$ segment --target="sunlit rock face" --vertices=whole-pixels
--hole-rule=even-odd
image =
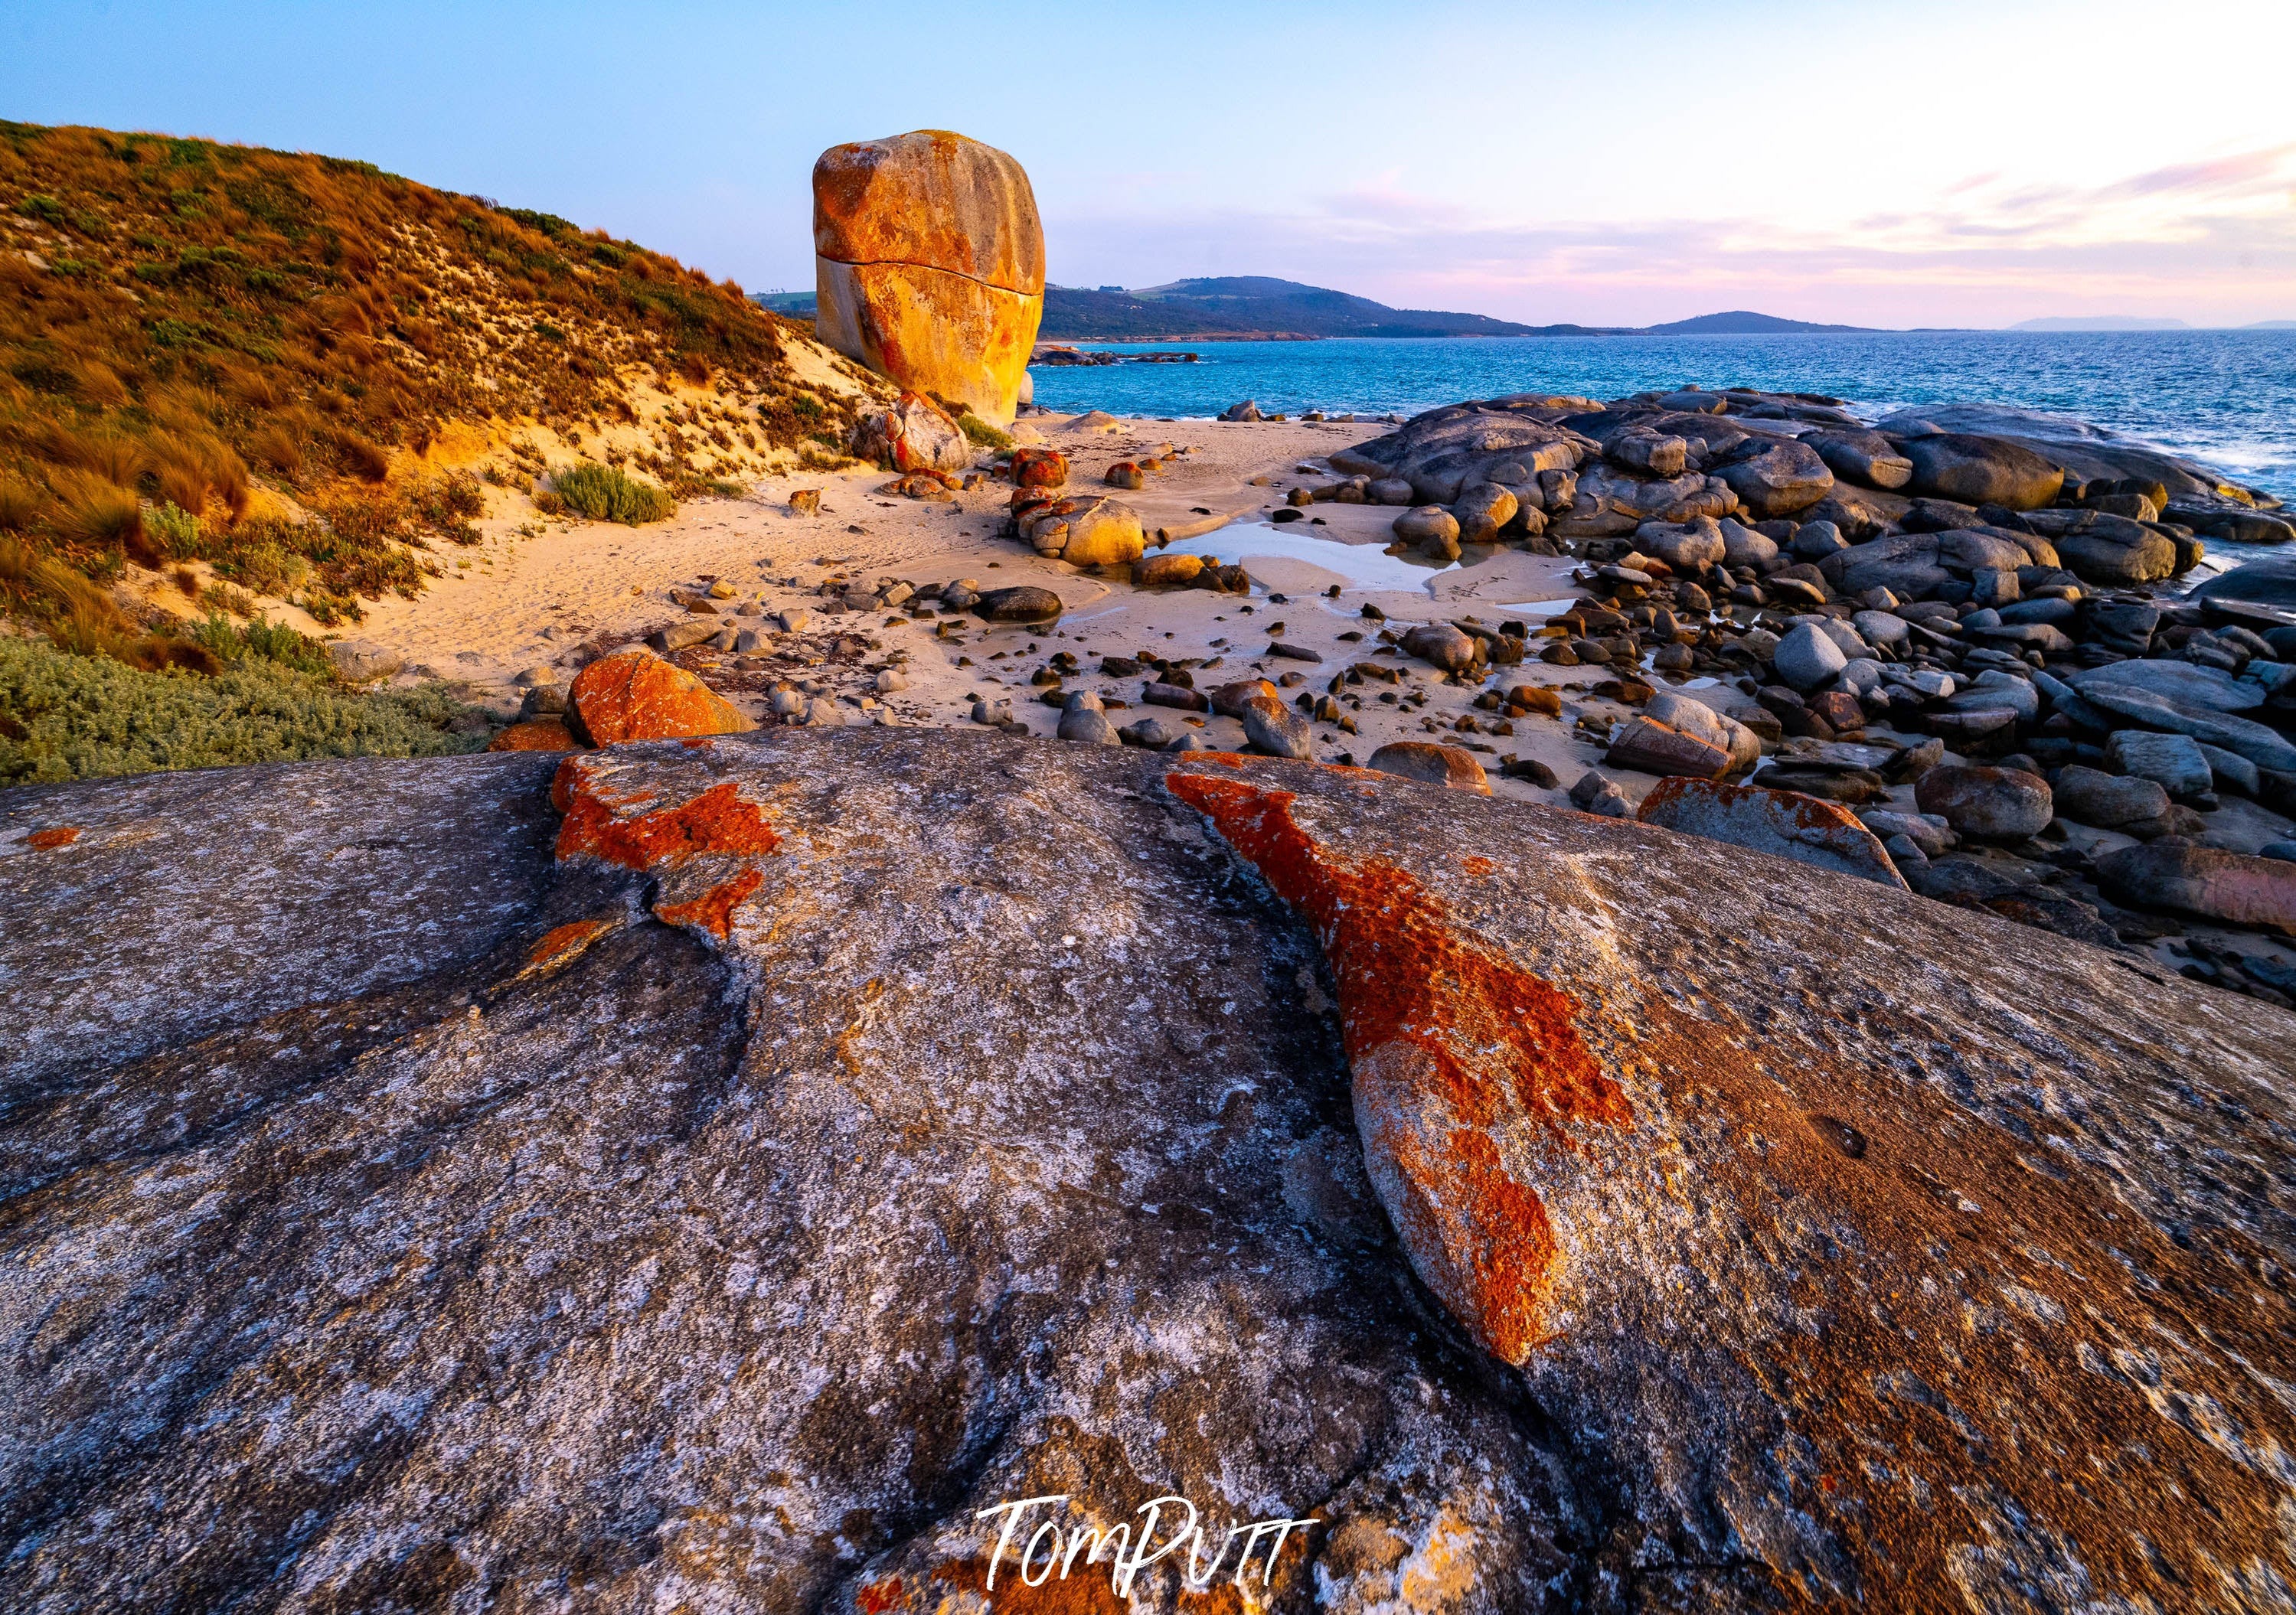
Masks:
[[[1043,232],[1031,186],[1019,161],[1004,152],[952,132],[931,130],[832,147],[816,163],[814,177],[818,336],[826,343],[911,389],[969,406],[977,415],[999,424],[1012,421],[1026,380],[1026,365],[1041,319],[1046,274]]]
[[[0,1609],[983,1610],[2248,1609],[2296,1578],[2286,1530],[2291,1413],[2289,1012],[2169,977],[2140,960],[1738,845],[1349,768],[892,728],[693,735],[580,752],[221,770],[12,791],[0,835]],[[1182,1600],[1176,1555],[1115,1596],[1104,1555],[1045,1589],[1017,1587],[1015,1557],[1045,1521],[1070,1545],[1173,1495],[1202,1512],[1208,1562],[1231,1523],[1300,1519],[1269,1578]],[[993,1510],[1046,1496],[1000,1562]]]

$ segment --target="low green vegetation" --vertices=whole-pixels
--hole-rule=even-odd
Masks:
[[[566,511],[595,521],[609,521],[634,526],[667,518],[676,511],[676,501],[662,488],[630,477],[615,467],[586,462],[553,473],[551,490]]]
[[[241,629],[217,616],[200,627],[194,639],[222,668],[211,676],[178,669],[149,670],[102,656],[73,655],[42,639],[0,639],[0,786],[145,772],[332,757],[439,755],[471,751],[484,744],[488,732],[472,710],[439,687],[373,694],[348,693],[330,684],[323,649],[291,628],[259,621]]]
[[[959,416],[956,423],[969,441],[980,447],[1008,450],[1013,444],[1009,434],[968,411]]]

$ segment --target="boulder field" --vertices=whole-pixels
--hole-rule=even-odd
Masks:
[[[1025,391],[1027,365],[1042,315],[1046,262],[1042,226],[1027,174],[1011,155],[949,131],[929,130],[832,147],[819,158],[813,175],[818,339],[915,392],[964,404],[989,422],[1010,422]]]
[[[540,756],[307,764],[19,791],[0,833],[0,1161],[4,1163],[0,1603],[12,1610],[440,1607],[898,1610],[2245,1610],[2276,1607],[2295,1581],[2289,1064],[2296,1013],[2186,983],[2139,959],[1697,835],[1315,764],[925,731],[775,729]],[[1168,1496],[1201,1511],[1207,1559],[1230,1522],[1297,1520],[1267,1574],[1184,1597],[1177,1554],[1115,1595],[1105,1559],[1027,1587],[982,1512],[1032,1497],[1059,1528],[1111,1529]]]

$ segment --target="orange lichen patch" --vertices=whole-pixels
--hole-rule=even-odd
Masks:
[[[678,904],[657,904],[653,912],[664,922],[675,925],[693,925],[708,931],[722,941],[730,935],[732,909],[752,895],[762,883],[763,874],[752,868],[713,887],[699,898]]]
[[[562,718],[550,717],[512,724],[497,734],[488,744],[488,751],[572,751],[581,748]]]
[[[758,808],[742,799],[734,783],[728,781],[676,808],[618,818],[606,793],[596,791],[578,771],[570,777],[562,766],[559,785],[563,787],[565,815],[554,849],[559,859],[587,855],[635,870],[673,869],[703,854],[765,855],[775,852],[781,840]]]
[[[615,928],[614,920],[593,919],[565,923],[550,930],[529,948],[525,964],[519,976],[522,980],[556,970],[583,952],[598,939]]]
[[[856,1605],[861,1615],[883,1615],[900,1607],[904,1587],[902,1578],[895,1577],[883,1583],[864,1583],[856,1589]]]
[[[1492,859],[1478,855],[1470,855],[1460,858],[1461,867],[1468,873],[1480,877],[1485,877],[1497,873],[1500,866]]]
[[[743,732],[754,727],[752,722],[692,674],[647,652],[636,651],[604,657],[583,668],[568,693],[574,727],[592,743],[602,746],[637,741]]]
[[[1339,986],[1343,1030],[1370,1152],[1394,1164],[1383,1187],[1421,1274],[1494,1354],[1518,1363],[1544,1339],[1561,1251],[1538,1193],[1509,1176],[1487,1130],[1513,1111],[1538,1123],[1566,1146],[1578,1126],[1631,1126],[1634,1113],[1618,1083],[1595,1062],[1577,1029],[1578,1002],[1511,961],[1453,921],[1446,906],[1406,871],[1379,858],[1348,859],[1317,846],[1291,815],[1292,793],[1201,775],[1170,773],[1165,782],[1175,796],[1198,808],[1283,898],[1316,925]]]
[[[70,846],[78,840],[81,832],[78,827],[60,826],[34,832],[24,837],[26,844],[35,849],[48,850]]]
[[[997,1572],[994,1594],[988,1592],[988,1562],[980,1556],[935,1566],[933,1579],[991,1598],[997,1615],[1129,1615],[1130,1603],[1115,1594],[1106,1565],[1094,1566],[1089,1576],[1081,1563],[1075,1574],[1063,1578],[1056,1569],[1039,1586],[1029,1587],[1021,1578],[1010,1552]]]

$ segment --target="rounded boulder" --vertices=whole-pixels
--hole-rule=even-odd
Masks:
[[[583,745],[603,746],[632,742],[748,732],[756,725],[692,674],[643,649],[631,649],[591,662],[576,678],[569,693],[566,728]]]
[[[1923,813],[1941,816],[1958,834],[1993,840],[2021,840],[2037,833],[2047,825],[2054,813],[2052,789],[2043,777],[2018,770],[1972,765],[1940,765],[1925,771],[1915,783],[1916,804]]]
[[[1943,433],[1904,439],[1902,451],[1914,468],[1904,490],[1910,496],[1948,499],[1972,505],[1996,504],[2013,511],[2036,510],[2053,504],[2063,486],[2063,470],[2029,447],[2010,439],[1970,434]]]
[[[1369,758],[1370,769],[1440,787],[1484,795],[1492,794],[1487,775],[1474,754],[1458,747],[1420,742],[1396,742],[1381,747]]]

